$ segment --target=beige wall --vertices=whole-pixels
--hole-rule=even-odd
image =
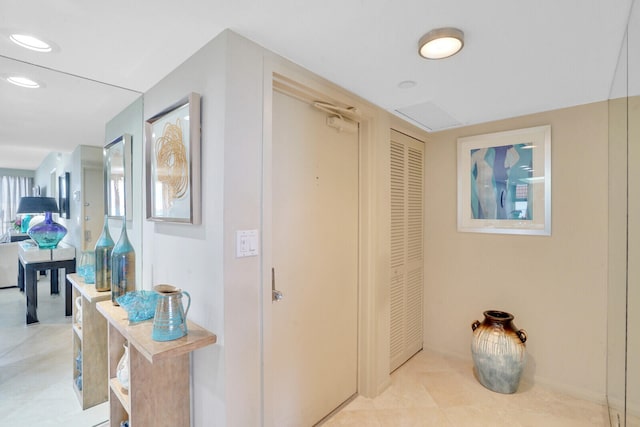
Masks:
[[[425,348],[470,359],[471,322],[482,317],[483,310],[494,309],[508,311],[515,315],[515,324],[528,332],[526,379],[549,384],[573,394],[604,401],[606,369],[607,251],[607,119],[607,102],[601,102],[432,134],[426,147],[425,270]],[[458,232],[456,223],[457,137],[468,136],[535,126],[551,124],[552,143],[552,235],[548,237],[467,233]]]
[[[607,336],[608,347],[607,352],[607,395],[610,411],[610,415],[614,421],[620,411],[624,412],[626,372],[625,366],[626,352],[626,314],[627,250],[627,167],[627,134],[628,129],[627,98],[620,98],[609,101],[609,183],[608,202],[609,206],[608,247],[608,261]]]
[[[628,186],[629,190],[628,203],[628,248],[627,263],[628,273],[627,316],[627,393],[627,417],[633,416],[634,425],[640,425],[640,362],[640,305],[640,265],[638,261],[640,257],[640,193],[639,189],[640,173],[640,95],[628,98],[628,117],[629,121],[628,136],[628,145],[629,149],[628,160]],[[631,421],[628,417],[628,425],[631,425]],[[623,311],[623,306],[618,308]]]
[[[529,331],[530,362],[527,374],[582,394],[602,399],[604,387],[606,284],[606,104],[597,104],[432,135],[432,141],[427,144],[425,338],[426,347],[469,358],[470,323],[489,308],[501,308],[515,313],[517,325]],[[235,259],[235,230],[263,228],[263,161],[270,109],[265,94],[270,84],[265,73],[268,63],[287,62],[232,32],[223,32],[144,95],[145,120],[192,91],[202,94],[202,224],[194,226],[143,221],[143,279],[145,288],[160,282],[172,283],[189,291],[194,299],[188,317],[217,334],[220,342],[195,352],[193,359],[193,425],[269,425],[269,395],[262,395],[263,384],[269,381],[269,371],[262,372],[268,352],[268,324],[263,324],[264,300],[268,300],[268,280],[264,281],[265,256]],[[553,186],[553,236],[546,237],[464,234],[456,232],[456,136],[547,124],[552,124]],[[376,374],[371,389],[384,388],[388,366],[388,300],[384,285],[388,277],[388,235],[382,231],[372,232],[367,248],[376,264],[369,273],[373,286],[360,291],[374,294],[364,303],[374,308],[368,323],[376,338],[363,347]],[[375,183],[364,196],[372,199],[366,213],[383,223],[388,214],[385,185],[381,178],[387,170],[389,125],[416,130],[375,109],[369,131],[378,148],[368,154],[371,168],[362,171]],[[309,73],[301,73],[310,80],[319,80]],[[370,230],[378,229],[374,218]]]
[[[190,292],[193,300],[189,314],[191,319],[218,335],[218,343],[195,352],[193,359],[193,426],[221,425],[238,426],[270,425],[270,399],[279,398],[270,394],[270,302],[269,207],[264,205],[268,184],[269,153],[272,79],[275,72],[308,87],[328,93],[331,99],[354,100],[363,114],[360,176],[366,184],[361,190],[361,217],[363,228],[360,280],[363,284],[360,290],[361,313],[367,313],[358,326],[369,339],[359,341],[361,360],[359,376],[361,391],[372,395],[388,384],[389,354],[388,285],[388,234],[378,230],[388,230],[388,163],[389,125],[394,121],[382,110],[345,93],[329,83],[239,36],[226,30],[148,91],[144,97],[144,119],[148,118],[192,91],[202,94],[202,224],[195,226],[143,221],[143,279],[145,288],[160,282],[175,284]],[[262,240],[261,254],[257,257],[235,258],[235,231],[245,229],[259,229]],[[405,132],[425,135],[405,123],[398,127]]]

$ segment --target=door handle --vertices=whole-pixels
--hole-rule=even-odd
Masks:
[[[284,294],[280,291],[275,288],[275,270],[276,269],[272,268],[272,302],[277,302],[281,301],[284,297]]]

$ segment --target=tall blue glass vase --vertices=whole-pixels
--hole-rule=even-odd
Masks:
[[[108,216],[105,214],[102,233],[99,237],[95,247],[95,285],[97,291],[109,291],[111,288],[111,254],[114,247],[114,243],[109,232],[108,223]]]
[[[119,305],[116,299],[121,296],[127,293],[135,290],[135,252],[128,238],[126,227],[126,221],[123,217],[122,224],[122,231],[117,243],[114,247],[111,256],[112,267],[111,278],[111,298],[114,305]]]

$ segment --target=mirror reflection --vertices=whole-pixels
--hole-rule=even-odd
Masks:
[[[609,244],[607,370],[607,400],[611,426],[628,427],[640,426],[640,366],[637,362],[640,357],[640,309],[640,270],[636,261],[640,255],[640,237],[638,233],[640,201],[638,187],[640,180],[640,154],[637,143],[640,137],[640,52],[640,5],[636,2],[632,8],[625,40],[621,50],[609,103]]]
[[[127,161],[133,145],[142,143],[141,138],[129,129],[119,129],[122,123],[113,121],[126,109],[128,120],[142,127],[142,101],[140,93],[0,56],[0,74],[17,73],[30,76],[42,84],[39,89],[30,89],[11,85],[0,79],[0,181],[8,184],[0,187],[0,210],[3,228],[11,241],[0,243],[0,368],[3,373],[0,385],[2,423],[14,425],[40,425],[55,418],[65,425],[100,425],[109,418],[108,403],[92,402],[82,395],[89,392],[90,380],[79,375],[83,357],[76,345],[70,346],[71,329],[77,322],[77,308],[74,303],[74,316],[66,316],[65,270],[49,270],[44,274],[37,274],[38,322],[25,328],[26,297],[17,287],[19,240],[23,236],[21,218],[16,212],[20,197],[36,195],[54,197],[58,203],[62,189],[66,199],[68,219],[54,213],[54,219],[69,229],[63,243],[75,248],[77,265],[83,251],[92,250],[102,227],[106,209],[105,176],[103,152],[105,145],[126,132],[135,135],[135,139],[110,150],[109,179],[113,181],[113,217],[122,217],[130,208],[133,212],[131,240],[137,253],[141,253],[141,208],[126,203]],[[57,390],[53,394],[47,393],[46,415],[43,419],[42,399],[36,397],[43,390]],[[58,276],[59,293],[51,293],[51,277]],[[9,197],[9,183],[20,190],[15,197]],[[114,219],[109,226],[116,232],[121,223]]]
[[[131,191],[130,187],[131,179],[131,135],[124,134],[105,146],[104,155],[105,204],[108,217],[124,217],[131,218],[131,214],[126,208],[132,204],[126,199],[131,197]]]
[[[4,79],[0,79],[0,161],[0,168],[8,168],[36,171],[51,152],[70,154],[80,145],[93,146],[102,148],[108,141],[105,137],[105,124],[139,97],[140,93],[126,89],[74,76],[0,56],[0,74],[17,74],[27,76],[41,82],[41,87],[33,89],[16,86],[9,83]]]

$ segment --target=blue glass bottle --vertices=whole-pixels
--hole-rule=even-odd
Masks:
[[[111,281],[111,298],[114,305],[119,305],[116,299],[121,296],[127,293],[135,290],[135,252],[128,238],[126,227],[126,221],[123,217],[122,224],[122,229],[121,234],[112,252],[111,259],[112,264]]]
[[[111,288],[111,270],[112,266],[111,261],[111,254],[114,247],[114,242],[110,235],[108,225],[108,216],[105,215],[103,230],[95,246],[95,285],[97,291],[109,291]]]

